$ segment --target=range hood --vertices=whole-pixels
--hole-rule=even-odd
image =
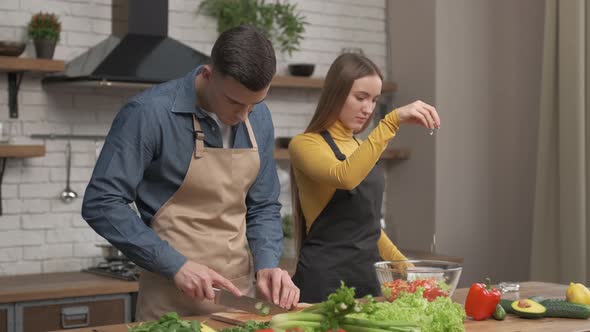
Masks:
[[[181,77],[196,67],[209,61],[208,56],[178,41],[168,37],[168,0],[113,0],[113,13],[112,34],[106,39],[66,64],[65,72],[43,78],[43,84],[63,84],[79,86],[123,86],[140,87],[162,82]]]

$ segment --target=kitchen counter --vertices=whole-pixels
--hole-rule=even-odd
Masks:
[[[524,332],[531,331],[540,332],[559,331],[563,332],[570,331],[590,331],[590,320],[565,319],[553,318],[545,318],[536,320],[522,319],[510,314],[509,313],[504,321],[497,321],[490,319],[483,321],[474,321],[468,318],[465,322],[466,331],[489,332]],[[523,282],[518,296],[525,297],[536,295],[547,297],[564,297],[566,285],[561,285],[549,283],[535,282]],[[124,324],[115,325],[73,330],[66,330],[72,332],[126,332],[128,329],[128,325]],[[186,319],[202,321],[216,329],[227,327],[231,325],[211,320],[210,318],[201,316],[186,317]],[[453,300],[463,304],[469,289],[464,288],[457,290],[453,296]]]
[[[0,304],[5,303],[30,301],[54,299],[89,296],[105,295],[138,292],[138,282],[126,281],[100,276],[82,272],[66,272],[64,273],[57,273],[13,276],[7,277],[0,277]]]
[[[497,321],[490,319],[483,321],[476,321],[469,319],[465,322],[466,331],[489,332],[525,332],[529,331],[542,332],[554,332],[558,331],[562,332],[571,331],[590,331],[590,319],[583,320],[577,319],[548,318],[536,319],[523,319],[511,314],[507,314],[505,321]],[[519,293],[507,293],[502,296],[510,299],[523,298],[527,298],[535,295],[547,298],[564,298],[567,285],[539,282],[522,282]],[[468,288],[458,289],[453,296],[453,300],[463,304],[468,292]]]

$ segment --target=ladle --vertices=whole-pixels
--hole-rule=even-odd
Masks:
[[[60,197],[63,202],[68,203],[72,202],[76,197],[77,199],[78,194],[70,188],[70,181],[71,159],[71,143],[68,141],[66,148],[66,187],[62,192]]]

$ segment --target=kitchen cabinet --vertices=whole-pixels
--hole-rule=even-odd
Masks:
[[[116,295],[89,297],[42,301],[19,303],[15,304],[15,332],[36,332],[65,329],[99,326],[103,325],[127,323],[131,322],[131,296],[127,294]]]
[[[33,275],[27,275],[0,277],[0,332],[30,332],[89,327],[113,324],[123,324],[131,322],[134,310],[134,298],[138,289],[138,283],[134,281],[126,281],[80,272],[64,272]]]
[[[0,332],[14,332],[14,306],[12,305],[0,305]]]

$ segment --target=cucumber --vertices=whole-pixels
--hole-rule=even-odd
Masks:
[[[506,312],[500,304],[498,304],[494,313],[493,314],[493,318],[500,321],[504,320],[506,316]]]
[[[590,318],[590,306],[586,305],[571,303],[564,300],[554,299],[546,299],[541,303],[546,309],[545,317],[567,318],[582,319],[586,319]]]
[[[499,303],[502,307],[506,313],[514,313],[514,311],[511,306],[513,300],[501,299]]]
[[[547,299],[541,296],[532,296],[530,297],[529,298],[529,299],[538,303],[540,303],[545,300]]]

